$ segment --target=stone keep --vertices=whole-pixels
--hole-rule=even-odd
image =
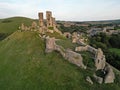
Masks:
[[[53,27],[53,23],[52,20],[53,22],[52,13],[51,11],[46,11],[46,15],[47,27]]]
[[[42,27],[44,26],[43,15],[43,13],[41,12],[38,14],[39,18],[39,26]]]

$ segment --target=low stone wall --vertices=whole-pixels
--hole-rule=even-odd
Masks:
[[[76,47],[75,50],[76,51],[87,51],[87,46],[78,46],[80,47]]]
[[[96,68],[97,69],[95,70],[104,69],[106,60],[105,57],[105,55],[104,55],[102,50],[99,48],[100,49],[95,49],[95,48],[89,45],[85,45],[87,46],[80,46],[75,48],[75,51],[87,51],[93,53],[95,57],[94,58]]]
[[[69,49],[65,50],[62,46],[56,45],[55,40],[55,38],[46,38],[46,48],[45,52],[48,53],[49,53],[55,50],[59,52],[63,57],[71,63],[76,65],[82,68],[86,69],[86,67],[83,63],[83,59],[81,55],[80,54],[73,51]]]
[[[97,51],[98,50],[93,47],[89,45],[87,45],[87,50],[92,53],[95,54],[96,54]]]
[[[86,69],[86,67],[83,63],[83,59],[81,55],[80,54],[68,49],[67,49],[65,53],[65,59],[66,59],[70,62],[76,65],[85,69]]]
[[[98,50],[89,45],[85,45],[87,46],[80,46],[75,48],[75,51],[88,51],[94,54],[96,54],[97,51]]]

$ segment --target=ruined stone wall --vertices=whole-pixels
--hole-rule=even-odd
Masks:
[[[82,51],[80,52],[84,51],[87,51],[87,46],[78,46],[80,47],[76,47],[75,50],[76,51]]]
[[[95,57],[94,58],[96,69],[96,70],[103,69],[104,69],[106,60],[105,57],[105,55],[104,55],[102,50],[99,48],[100,49],[96,49],[90,46],[91,45],[88,45],[84,46],[80,46],[75,48],[75,51],[88,51],[94,54]]]
[[[64,32],[64,34],[63,35],[67,38],[71,38],[72,35],[68,32]]]
[[[78,67],[82,67],[82,68],[86,69],[86,67],[83,63],[83,59],[81,55],[81,54],[75,52],[71,50],[67,49],[66,52],[65,57],[69,62],[74,64],[78,66]]]
[[[97,51],[98,50],[93,47],[89,45],[87,45],[87,51],[92,52],[90,53],[96,54]]]
[[[36,29],[37,27],[37,23],[34,21],[33,20],[31,27],[32,29]]]
[[[23,22],[20,27],[20,30],[24,31],[28,31],[31,30],[31,26],[27,27],[29,26],[26,26]]]
[[[115,77],[115,75],[111,66],[107,64],[106,63],[105,70],[106,74],[104,80],[105,83],[114,83]]]
[[[55,38],[46,38],[46,48],[45,52],[47,53],[51,52],[55,50],[59,52],[63,57],[71,63],[76,65],[82,68],[86,69],[86,67],[83,63],[83,59],[81,55],[80,54],[68,49],[66,50],[62,47],[58,45],[55,44]]]
[[[56,46],[55,42],[55,38],[46,38],[46,48],[45,52],[47,53],[51,52],[55,50],[55,44]]]
[[[103,52],[99,47],[95,55],[95,62],[96,70],[103,69],[105,68],[106,61],[105,56],[103,53]]]
[[[74,32],[72,35],[72,43],[77,43],[78,39],[79,39],[78,36],[77,32]]]
[[[89,45],[85,45],[87,46],[80,46],[75,48],[75,51],[88,51],[94,54],[96,54],[97,50],[97,49],[94,48]]]

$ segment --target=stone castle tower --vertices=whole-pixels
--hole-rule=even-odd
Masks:
[[[44,19],[43,21],[44,17],[43,19],[43,13],[41,11],[39,14],[38,12],[39,22],[39,26],[42,27],[44,26]]]
[[[55,18],[52,17],[52,12],[50,11],[46,11],[46,25],[47,28],[52,27],[53,27],[54,30],[56,27],[56,23]],[[44,12],[40,12],[39,14],[38,12],[39,22],[39,26],[41,27],[45,26],[44,22],[43,13]]]
[[[53,27],[52,22],[53,22],[52,19],[52,12],[50,11],[46,11],[46,15],[47,27]]]

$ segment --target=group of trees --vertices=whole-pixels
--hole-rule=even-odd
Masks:
[[[105,52],[107,62],[116,68],[120,70],[120,55],[119,55],[114,52],[112,52],[108,50],[108,51]]]
[[[109,40],[109,36],[108,36],[104,33],[100,33],[96,35],[91,37],[90,40],[90,45],[96,48],[108,49],[106,48],[109,47],[110,47]]]
[[[112,34],[114,35],[109,36],[104,33],[100,33],[96,35],[91,37],[90,40],[90,44],[95,47],[98,48],[99,47],[103,49],[114,48],[120,48],[120,35],[118,34],[114,34],[116,35]]]
[[[110,45],[114,48],[120,48],[120,35],[118,34],[116,35],[112,35],[112,36],[109,40]]]

